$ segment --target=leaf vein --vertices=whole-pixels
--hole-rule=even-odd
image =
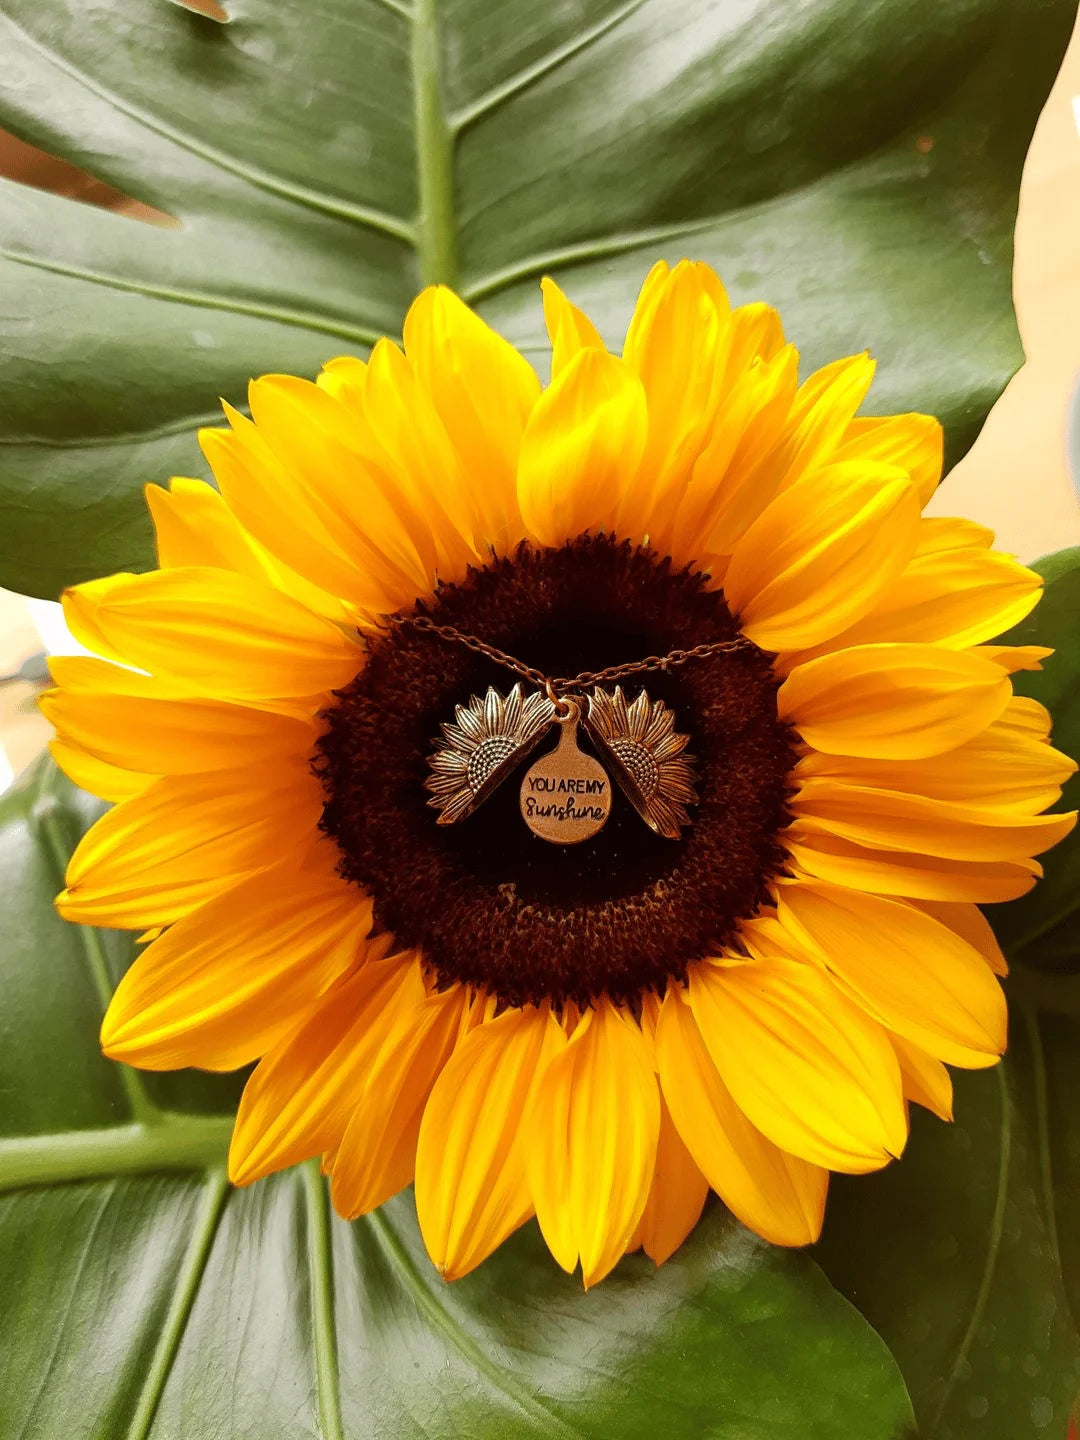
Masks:
[[[363,327],[334,323],[307,312],[286,310],[278,307],[251,302],[229,301],[223,297],[180,290],[139,281],[127,280],[80,267],[33,256],[27,253],[0,248],[0,257],[15,263],[118,290],[163,300],[262,319],[330,335],[363,345],[373,345],[381,336],[377,331]]]
[[[67,843],[63,830],[62,811],[47,789],[50,772],[45,768],[37,785],[31,816],[49,863],[57,889],[61,890],[65,884],[67,864],[73,847]],[[77,925],[77,931],[103,1015],[111,1000],[113,988],[100,936],[85,926]],[[127,1064],[118,1067],[120,1082],[135,1121],[144,1124],[153,1124],[160,1121],[162,1113],[152,1099],[137,1070]]]
[[[111,434],[66,436],[61,437],[22,434],[0,435],[0,447],[27,447],[64,450],[106,448],[123,445],[147,443],[177,435],[186,435],[197,429],[224,423],[220,410],[203,414],[188,416],[141,430],[115,432]]]
[[[376,1209],[365,1217],[384,1253],[397,1269],[403,1287],[435,1329],[447,1339],[452,1346],[512,1402],[533,1419],[545,1426],[545,1434],[563,1436],[567,1440],[585,1440],[583,1433],[568,1424],[535,1393],[517,1383],[508,1371],[495,1363],[481,1346],[464,1334],[433,1296],[421,1277],[410,1255],[380,1210]]]
[[[206,1174],[202,1201],[183,1264],[178,1274],[160,1335],[142,1382],[136,1407],[126,1434],[126,1440],[146,1440],[182,1342],[229,1195],[229,1184],[224,1168],[216,1168]]]
[[[554,49],[539,60],[523,68],[500,84],[494,86],[470,103],[450,115],[450,124],[458,135],[482,118],[488,116],[514,97],[525,92],[536,83],[587,48],[615,28],[641,8],[645,0],[629,0],[624,5],[574,39]]]
[[[994,1278],[1003,1235],[1011,1152],[1011,1117],[1008,1094],[1003,1071],[1000,1065],[995,1072],[1001,1108],[1001,1136],[996,1194],[982,1275],[969,1320],[927,1435],[927,1440],[932,1440],[937,1433],[949,1399],[962,1372],[987,1306]]]
[[[322,213],[329,214],[411,245],[415,243],[415,229],[409,222],[375,208],[355,205],[306,186],[297,185],[235,158],[158,119],[140,107],[130,104],[45,44],[10,16],[1,17],[33,49],[63,73],[121,114],[186,151],[264,191]]]

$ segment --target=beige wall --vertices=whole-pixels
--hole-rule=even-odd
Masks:
[[[1078,129],[1080,86],[1080,21],[1034,136],[1024,171],[1017,228],[1014,295],[1027,361],[992,411],[975,446],[944,483],[930,508],[934,514],[965,514],[995,529],[1000,547],[1029,560],[1080,541],[1080,503],[1067,469],[1065,439],[1069,402],[1080,371],[1080,133]]]

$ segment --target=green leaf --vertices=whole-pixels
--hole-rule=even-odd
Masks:
[[[1070,1409],[1080,1390],[1080,1137],[1075,1100],[1080,1086],[1080,978],[1030,974],[1008,981],[1012,1019],[1009,1055],[996,1071],[956,1074],[956,1124],[945,1125],[921,1110],[913,1115],[912,1133],[904,1158],[877,1176],[835,1182],[817,1258],[838,1288],[852,1299],[887,1341],[907,1381],[918,1419],[920,1440],[971,1440],[978,1436],[1024,1440],[1064,1436]]]
[[[953,458],[963,451],[1021,358],[1010,300],[1012,234],[1023,155],[1073,22],[1074,0],[949,0],[915,6],[911,0],[585,0],[559,5],[507,0],[324,0],[317,8],[275,0],[234,0],[227,25],[159,0],[130,0],[107,11],[72,0],[10,0],[0,21],[0,125],[177,217],[180,229],[160,229],[5,182],[0,207],[0,584],[49,596],[78,579],[153,563],[140,487],[175,473],[202,473],[193,431],[218,417],[217,396],[241,402],[249,375],[277,369],[310,374],[333,351],[361,351],[382,332],[396,333],[413,293],[433,279],[452,283],[543,366],[538,278],[554,271],[617,344],[641,279],[652,259],[693,254],[717,266],[737,299],[775,302],[809,365],[869,347],[881,358],[875,410],[930,410],[945,419]]]
[[[1040,672],[1021,672],[1014,676],[1014,690],[1044,703],[1053,715],[1052,741],[1056,747],[1080,762],[1080,547],[1073,547],[1043,558],[1032,567],[1045,577],[1044,596],[1033,614],[1002,638],[1004,644],[1051,646],[1055,652]],[[1041,859],[1046,874],[1028,895],[1007,904],[987,907],[987,913],[1004,948],[1015,961],[1046,970],[1080,970],[1080,832],[1075,831]],[[1055,810],[1070,811],[1080,807],[1080,777],[1079,773],[1070,779]]]
[[[660,1270],[634,1256],[589,1294],[556,1267],[533,1225],[525,1228],[476,1273],[451,1286],[441,1281],[422,1250],[408,1193],[351,1226],[331,1218],[325,1184],[310,1165],[242,1192],[228,1189],[223,1166],[235,1080],[185,1074],[147,1077],[103,1059],[95,1042],[101,1007],[126,956],[118,938],[60,923],[49,904],[71,846],[97,810],[45,765],[0,805],[0,874],[6,901],[0,1089],[5,1098],[0,1156],[0,1434],[7,1440],[295,1440],[406,1440],[549,1440],[700,1440],[893,1440],[911,1433],[911,1409],[902,1381],[881,1341],[804,1254],[769,1248],[715,1207],[677,1257]]]

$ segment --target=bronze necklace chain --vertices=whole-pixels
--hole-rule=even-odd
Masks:
[[[477,637],[423,615],[391,616],[387,623],[427,633],[483,656],[535,687],[525,693],[519,680],[506,696],[494,687],[456,706],[453,721],[445,722],[428,759],[428,804],[439,812],[438,823],[444,826],[468,819],[556,726],[560,733],[556,747],[536,761],[525,774],[519,793],[520,814],[534,835],[563,846],[589,839],[605,825],[613,803],[609,771],[645,823],[659,835],[677,841],[697,798],[694,759],[687,751],[690,736],[676,732],[674,712],[661,700],[652,700],[644,689],[631,701],[616,682],[613,693],[603,688],[605,683],[680,666],[696,659],[753,648],[745,637],[702,644],[567,677],[553,677]],[[578,729],[583,727],[602,763],[578,748]]]
[[[751,642],[741,635],[734,639],[700,644],[690,649],[675,648],[661,656],[650,656],[640,660],[607,667],[597,671],[583,671],[572,677],[552,677],[474,636],[447,625],[439,625],[426,616],[394,616],[391,623],[433,634],[484,656],[543,690],[556,709],[557,716],[566,714],[564,695],[653,671],[664,671],[696,659],[751,647]]]

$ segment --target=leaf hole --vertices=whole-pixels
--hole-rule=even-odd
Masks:
[[[68,161],[55,156],[0,129],[0,177],[121,215],[129,219],[160,228],[182,229],[179,219],[155,207],[140,201]]]
[[[222,24],[229,23],[231,18],[225,9],[215,0],[170,0],[170,2],[192,13]]]

